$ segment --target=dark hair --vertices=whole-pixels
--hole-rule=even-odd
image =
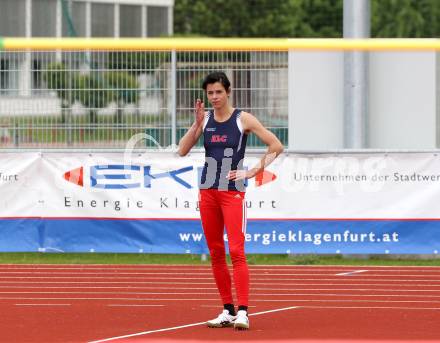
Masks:
[[[229,80],[224,72],[212,72],[206,76],[202,84],[202,88],[206,91],[207,87],[208,84],[212,84],[218,82],[222,84],[226,91],[228,91],[231,85],[230,81]]]

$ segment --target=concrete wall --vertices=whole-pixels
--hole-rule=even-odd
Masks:
[[[289,149],[335,149],[342,148],[343,136],[343,54],[335,52],[290,52],[289,58]]]
[[[376,52],[370,54],[370,142],[371,148],[403,148],[420,149],[436,147],[436,62],[435,53],[410,52],[404,53]]]
[[[437,54],[433,52],[372,52],[369,59],[370,96],[369,103],[369,127],[368,148],[383,149],[436,149],[437,134],[438,100],[439,95],[438,86]],[[298,52],[294,51],[289,54],[289,123],[290,131],[289,140],[291,149],[343,149],[343,110],[344,106],[343,73],[343,52]]]

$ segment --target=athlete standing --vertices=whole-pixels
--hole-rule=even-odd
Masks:
[[[254,177],[275,159],[283,150],[283,146],[276,136],[268,130],[251,114],[232,107],[228,99],[231,93],[231,84],[224,72],[215,72],[206,76],[202,86],[213,109],[205,112],[204,103],[198,98],[195,105],[195,121],[180,141],[178,152],[180,156],[185,156],[197,142],[200,136],[204,135],[205,162],[201,177],[200,191],[199,195],[201,220],[208,247],[210,252],[212,268],[217,287],[224,307],[223,312],[216,318],[207,322],[208,327],[220,327],[233,326],[237,329],[249,329],[248,309],[249,287],[249,273],[244,249],[246,226],[245,180]],[[247,170],[243,169],[243,161],[248,133],[253,133],[268,147],[267,151],[256,166]],[[226,226],[230,254],[233,267],[233,278],[238,300],[238,312],[236,313],[232,295],[232,283],[226,260],[226,256],[223,235]]]

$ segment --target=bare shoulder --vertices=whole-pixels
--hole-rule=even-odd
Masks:
[[[248,112],[242,111],[240,116],[243,127],[245,131],[252,131],[257,127],[261,125],[261,124],[256,117],[252,114]]]
[[[250,113],[245,111],[241,111],[240,115],[242,119],[246,119],[245,120],[249,118],[250,117],[254,117],[255,119],[254,115],[253,115]]]
[[[278,138],[259,121],[255,116],[250,113],[242,111],[241,117],[242,125],[246,133],[250,133],[251,132],[255,134],[263,143],[270,147],[272,153],[276,151],[277,155],[281,153],[283,149],[282,145]]]

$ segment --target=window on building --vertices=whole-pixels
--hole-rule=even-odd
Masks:
[[[70,2],[68,5],[64,4],[62,15],[62,26],[63,36],[68,37],[86,37],[86,2]]]
[[[26,36],[25,27],[25,0],[1,0],[0,3],[1,8],[0,13],[0,36],[13,36],[11,37]]]
[[[56,37],[56,0],[32,0],[32,36],[37,37]],[[23,21],[22,25],[25,23]]]
[[[114,4],[108,4],[92,3],[91,11],[92,31],[92,37],[114,37]]]
[[[8,53],[4,56],[0,62],[1,86],[1,94],[12,96],[18,95],[20,86],[21,69],[23,61],[23,55],[19,53]]]
[[[163,36],[168,34],[168,7],[148,6],[147,11],[148,12],[147,17],[147,35],[150,37],[154,37]]]
[[[9,60],[5,59],[1,59],[0,62],[0,94],[6,94],[9,87]]]
[[[142,7],[134,5],[120,5],[120,37],[138,37],[142,36]]]
[[[41,60],[35,59],[32,62],[32,92],[35,94],[41,94],[41,91],[47,91],[46,86],[44,79],[43,63]]]

